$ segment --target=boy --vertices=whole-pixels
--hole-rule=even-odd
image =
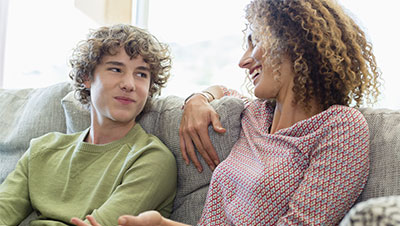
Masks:
[[[86,40],[78,44],[70,60],[72,68],[70,76],[73,80],[77,99],[84,105],[89,107],[91,114],[91,126],[84,131],[69,135],[57,133],[50,133],[31,141],[30,147],[17,164],[16,168],[0,186],[0,225],[18,225],[31,211],[37,211],[39,218],[31,222],[31,225],[67,225],[73,216],[82,219],[90,213],[101,225],[116,225],[118,217],[123,214],[137,215],[145,210],[155,209],[168,217],[171,211],[176,188],[176,170],[175,159],[164,144],[154,136],[147,134],[136,121],[148,100],[162,88],[168,79],[171,61],[167,47],[144,30],[128,25],[115,25],[108,27],[103,27],[90,33]]]

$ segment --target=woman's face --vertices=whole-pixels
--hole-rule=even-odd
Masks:
[[[247,48],[239,63],[239,67],[244,68],[249,70],[249,75],[254,85],[254,95],[261,99],[280,99],[279,97],[283,95],[283,91],[287,92],[291,82],[293,82],[292,64],[290,61],[289,57],[285,55],[281,60],[282,62],[279,69],[279,74],[277,73],[274,74],[271,65],[264,63],[269,55],[264,55],[264,51],[262,48],[260,43],[253,40],[251,34],[249,34]]]

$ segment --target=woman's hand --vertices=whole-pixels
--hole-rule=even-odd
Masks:
[[[185,104],[179,131],[181,152],[186,164],[189,164],[189,157],[192,161],[200,173],[203,169],[196,155],[194,148],[193,143],[212,171],[220,161],[214,147],[211,142],[208,132],[208,127],[211,122],[214,130],[219,133],[223,133],[226,131],[222,126],[219,119],[219,116],[210,104],[208,103],[206,98],[200,94],[196,94],[189,99]]]
[[[158,226],[177,225],[181,225],[177,222],[173,222],[166,219],[161,216],[159,212],[155,211],[147,211],[142,213],[137,216],[126,215],[119,217],[118,222],[119,226]]]
[[[146,211],[137,216],[125,215],[119,217],[118,220],[118,225],[121,226],[159,226],[168,225],[164,218],[156,211]],[[90,223],[91,224],[86,223],[80,219],[76,218],[75,217],[71,219],[71,223],[77,226],[101,226],[94,218],[93,216],[89,215],[85,217]],[[173,223],[172,221],[169,222]]]
[[[185,224],[167,219],[161,216],[159,212],[155,211],[147,211],[142,213],[137,216],[126,215],[119,217],[118,222],[119,226],[190,226]]]
[[[188,226],[188,225],[170,220],[163,217],[162,217],[160,213],[156,211],[147,211],[142,213],[137,216],[125,215],[119,217],[118,220],[118,226]],[[73,218],[71,219],[71,223],[77,226],[101,226],[101,225],[97,223],[93,216],[89,215],[85,218],[91,223],[89,224],[88,224],[81,220],[77,218]]]

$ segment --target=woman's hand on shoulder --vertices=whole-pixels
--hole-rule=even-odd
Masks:
[[[208,131],[208,127],[211,123],[216,132],[223,133],[226,131],[222,126],[217,113],[204,96],[200,94],[194,95],[185,103],[179,130],[180,141],[180,145],[183,158],[188,165],[191,160],[200,173],[203,169],[197,157],[194,149],[194,145],[210,168],[214,170],[216,166],[220,162],[215,149],[211,142]]]

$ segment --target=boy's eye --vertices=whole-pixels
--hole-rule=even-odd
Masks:
[[[112,71],[113,72],[121,72],[121,69],[117,68],[109,68],[108,70]]]
[[[138,75],[137,76],[144,78],[147,78],[148,76],[146,73],[140,72],[136,74]]]

